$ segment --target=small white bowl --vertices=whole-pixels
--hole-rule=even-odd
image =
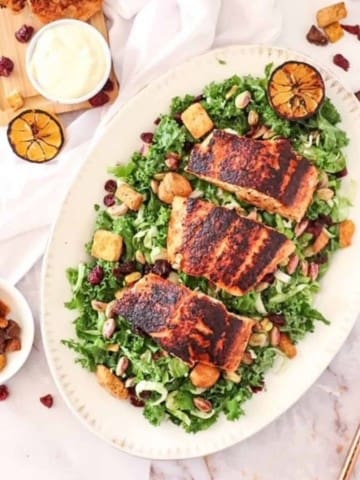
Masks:
[[[7,360],[7,364],[4,369],[0,372],[0,385],[4,383],[17,373],[27,360],[31,350],[34,338],[34,320],[29,305],[20,291],[7,281],[0,278],[0,299],[4,301],[10,308],[10,313],[8,317],[16,321],[19,325],[21,329],[20,337],[21,341],[21,350],[14,352],[6,353]]]
[[[102,34],[93,26],[83,21],[72,19],[62,19],[50,23],[39,30],[32,38],[27,49],[25,65],[28,78],[35,89],[44,97],[55,102],[65,104],[77,104],[88,100],[98,93],[103,87],[110,76],[112,63],[111,51],[108,44]],[[104,73],[97,85],[93,89],[82,96],[75,98],[61,98],[53,96],[43,88],[33,74],[31,66],[32,57],[38,41],[45,32],[63,25],[73,25],[86,30],[97,40],[104,53],[105,64]]]

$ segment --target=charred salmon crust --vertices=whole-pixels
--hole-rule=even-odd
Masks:
[[[250,336],[252,327],[254,322],[250,318],[238,316],[228,312],[222,303],[208,296],[198,292],[194,292],[183,286],[175,284],[154,274],[147,274],[118,301],[115,308],[116,313],[129,321],[133,327],[149,335],[168,352],[180,358],[191,366],[198,362],[209,364],[228,371],[237,370]]]
[[[241,216],[231,209],[216,206],[209,202],[198,199],[185,199],[177,196],[174,200],[169,226],[167,243],[169,259],[171,263],[187,274],[197,277],[202,276],[213,282],[219,287],[234,295],[243,295],[252,289],[269,273],[273,272],[277,268],[278,264],[287,258],[295,249],[295,245],[282,234],[271,228],[257,222]]]
[[[304,215],[312,199],[317,182],[318,174],[316,167],[294,150],[289,140],[285,139],[271,140],[257,140],[237,135],[221,130],[216,130],[211,134],[211,138],[206,140],[201,144],[195,145],[191,153],[187,170],[191,173],[226,190],[236,193],[244,200],[272,213],[276,213],[299,222]]]

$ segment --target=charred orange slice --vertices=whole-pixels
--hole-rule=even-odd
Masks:
[[[63,145],[64,141],[64,137],[62,127],[56,118],[52,115],[45,111],[36,109],[22,111],[19,115],[12,119],[8,127],[7,134],[9,142],[15,154],[25,160],[36,163],[43,163],[51,160],[56,157]]]
[[[313,67],[307,63],[294,61],[288,61],[276,68],[270,78],[268,86],[268,94],[269,100],[274,110],[282,117],[289,120],[300,120],[308,118],[314,115],[321,105],[325,97],[325,88],[323,80],[320,73]]]

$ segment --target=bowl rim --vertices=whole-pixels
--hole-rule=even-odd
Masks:
[[[26,343],[22,337],[22,349],[18,352],[21,356],[15,369],[10,373],[6,373],[6,366],[4,371],[0,373],[0,383],[4,383],[6,382],[16,375],[26,362],[32,349],[35,333],[35,329],[34,318],[29,304],[24,296],[17,287],[7,280],[1,277],[0,278],[0,292],[2,291],[6,293],[11,299],[12,304],[16,304],[19,309],[21,318],[21,324],[22,326],[26,324],[27,328],[27,339]]]
[[[26,73],[31,84],[38,93],[48,100],[55,102],[69,105],[78,104],[88,100],[98,93],[103,87],[110,76],[112,65],[112,60],[111,51],[109,45],[101,32],[92,25],[83,21],[75,19],[61,19],[52,22],[40,28],[32,38],[27,48],[25,62]],[[33,74],[30,64],[32,57],[38,41],[45,32],[51,29],[68,24],[76,25],[87,30],[98,39],[99,43],[103,49],[106,62],[106,67],[103,76],[95,88],[80,97],[74,98],[65,98],[53,96],[43,88]]]

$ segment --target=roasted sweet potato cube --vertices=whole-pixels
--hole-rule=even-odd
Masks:
[[[96,230],[94,237],[91,251],[91,255],[98,259],[102,259],[108,261],[118,261],[121,255],[122,251],[123,244],[123,240],[121,236],[109,231],[105,230]]]
[[[297,349],[295,345],[290,338],[287,333],[280,333],[279,347],[282,352],[289,358],[294,358],[297,354]]]
[[[212,130],[214,126],[213,122],[204,107],[199,103],[194,103],[187,108],[181,115],[181,119],[186,127],[190,132],[195,139],[199,139]]]
[[[116,193],[116,197],[120,199],[126,206],[132,210],[137,211],[139,210],[144,201],[143,195],[139,193],[127,184],[123,184],[118,187]]]
[[[5,302],[0,299],[0,317],[5,318],[10,312],[10,308]]]
[[[347,11],[346,6],[344,2],[340,2],[323,8],[317,11],[316,17],[318,26],[323,28],[346,17],[347,15]]]
[[[335,43],[336,42],[342,38],[344,34],[344,32],[339,22],[335,22],[323,28],[328,38],[331,43]]]
[[[19,338],[13,338],[11,339],[6,341],[5,350],[6,354],[7,353],[13,352],[21,350],[21,342]]]
[[[348,219],[348,220],[343,221],[340,225],[339,238],[341,247],[347,247],[351,245],[353,236],[355,232],[355,225],[353,221]]]
[[[217,367],[201,363],[198,363],[193,369],[190,374],[190,379],[194,386],[201,388],[209,388],[213,386],[218,380],[220,375],[220,371]]]
[[[103,365],[98,365],[96,370],[96,374],[99,384],[103,387],[113,396],[119,399],[124,399],[128,398],[128,391],[125,387],[124,383],[114,374],[108,368]]]

